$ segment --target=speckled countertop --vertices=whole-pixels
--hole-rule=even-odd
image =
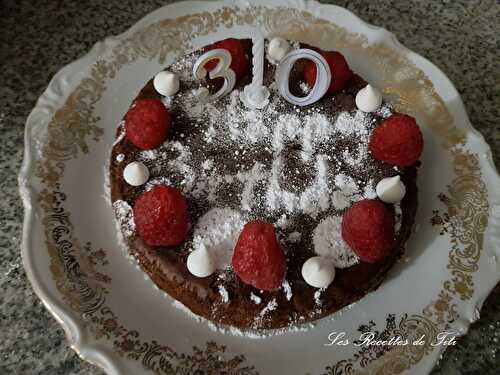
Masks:
[[[17,178],[23,153],[23,137],[26,118],[53,75],[62,67],[86,53],[94,43],[110,35],[121,33],[147,13],[171,1],[147,0],[118,0],[58,1],[0,0],[0,285],[0,374],[102,374],[100,370],[80,360],[67,345],[61,328],[45,309],[30,287],[21,264],[19,247],[22,227],[23,209],[18,193]],[[422,1],[357,0],[353,1],[331,1],[351,10],[365,20],[393,31],[404,45],[428,58],[444,71],[455,84],[461,94],[472,122],[492,147],[496,166],[500,166],[500,2],[492,0]],[[499,284],[484,304],[480,320],[473,324],[468,334],[459,340],[458,345],[448,350],[433,374],[498,374],[500,370],[500,287]]]

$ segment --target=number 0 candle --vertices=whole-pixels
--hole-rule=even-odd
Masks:
[[[284,98],[284,99],[293,104],[301,106],[309,105],[321,99],[327,91],[332,78],[330,70],[327,61],[317,52],[310,49],[298,49],[291,52],[282,59],[277,69],[276,79],[280,93]],[[307,59],[313,61],[316,65],[316,77],[315,84],[308,95],[304,97],[298,97],[291,94],[289,87],[289,76],[294,64],[298,59]]]

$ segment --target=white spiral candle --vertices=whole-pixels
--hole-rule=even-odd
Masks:
[[[264,56],[265,50],[263,33],[258,29],[252,39],[253,44],[252,48],[253,60],[252,58],[253,72],[252,83],[246,86],[240,96],[240,98],[246,107],[253,109],[263,109],[269,102],[270,91],[263,85],[264,67]]]
[[[258,86],[262,86],[263,82],[264,64],[264,54],[265,50],[264,41],[264,36],[259,30],[252,39],[253,46],[252,47],[252,51],[253,57],[252,61],[253,65],[253,75],[252,84],[257,87]]]

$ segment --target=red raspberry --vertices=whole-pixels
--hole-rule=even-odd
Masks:
[[[237,80],[241,79],[243,77],[248,73],[249,69],[249,64],[243,45],[239,39],[229,38],[205,47],[205,51],[209,51],[215,49],[226,49],[231,54],[232,60],[230,66],[231,69],[235,72]],[[217,65],[217,61],[209,61],[209,62],[205,64],[205,68],[209,71],[213,70]]]
[[[345,88],[349,80],[352,78],[353,74],[349,67],[345,58],[340,52],[334,51],[323,51],[319,50],[318,52],[324,57],[328,64],[331,72],[331,82],[328,91],[331,94],[341,90]],[[305,64],[303,73],[306,80],[311,88],[315,85],[317,71],[315,62],[308,60]]]
[[[126,138],[137,147],[144,150],[155,148],[164,142],[167,137],[168,132],[171,126],[171,116],[161,101],[157,99],[142,99],[136,101],[134,105],[129,109],[125,117]]]
[[[394,217],[390,210],[381,202],[377,200],[365,199],[355,203],[347,210],[343,216],[341,229],[342,237],[363,262],[373,263],[384,258],[390,254],[394,247]]]
[[[173,246],[181,244],[184,240],[189,230],[189,224],[188,209],[186,201],[182,194],[175,188],[163,185],[157,185],[151,190],[143,193],[136,201],[133,208],[134,220],[138,234],[148,245],[155,246]]]
[[[369,146],[370,150],[375,158],[392,165],[403,166],[410,166],[416,163],[422,154],[423,148],[423,136],[414,118],[410,116],[398,113],[394,113],[375,128],[371,136]]]
[[[257,220],[249,222],[245,225],[240,235],[236,245],[232,259],[232,265],[235,272],[241,279],[245,283],[253,286],[258,289],[270,291],[280,287],[284,279],[286,271],[286,260],[284,252],[277,239],[275,233],[275,229],[272,224]]]

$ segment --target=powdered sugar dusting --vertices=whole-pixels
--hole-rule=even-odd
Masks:
[[[185,192],[189,192],[193,189],[195,180],[195,171],[190,165],[191,155],[190,148],[178,141],[166,141],[163,145],[156,149],[142,151],[139,155],[139,160],[147,165],[150,171],[154,171],[165,162],[168,165],[172,172],[182,177],[181,178],[177,185]],[[161,176],[169,181],[171,180],[165,176]]]
[[[395,230],[396,234],[400,230],[402,222],[402,212],[401,205],[400,203],[396,203],[395,205],[394,203],[395,217]]]
[[[125,136],[126,134],[125,125],[124,127],[125,123],[126,122],[122,121],[117,125],[117,127],[119,130],[119,134],[114,141],[112,145],[113,146],[114,146],[121,142]]]
[[[352,152],[350,149],[346,149],[342,152],[342,156],[344,160],[349,166],[354,167],[360,167],[367,158],[368,156],[368,144],[366,140],[358,144],[356,152]]]
[[[316,177],[312,185],[307,188],[301,195],[300,200],[300,207],[303,212],[306,213],[315,218],[319,212],[326,211],[330,206],[328,179],[328,172],[327,157],[324,155],[317,155],[316,160],[316,168],[317,172]]]
[[[310,108],[294,112],[282,111],[282,98],[278,95],[275,85],[271,85],[271,100],[264,110],[251,110],[242,105],[239,99],[239,91],[235,90],[217,103],[200,103],[191,91],[176,94],[173,106],[181,110],[187,121],[195,128],[205,128],[195,140],[196,148],[189,144],[190,139],[180,141],[167,141],[158,149],[141,152],[139,158],[151,169],[162,169],[162,177],[196,199],[207,198],[210,203],[218,202],[223,186],[242,187],[239,196],[241,210],[250,212],[264,203],[267,210],[273,212],[304,213],[314,218],[331,208],[342,210],[363,196],[361,190],[353,194],[351,185],[346,187],[337,182],[344,177],[335,173],[344,164],[356,169],[364,164],[370,156],[368,150],[368,138],[374,123],[373,114],[360,111],[342,112],[333,115],[318,108]],[[283,185],[282,178],[288,167],[286,163],[286,153],[290,146],[300,144],[300,157],[305,167],[315,171],[316,175],[309,186],[304,186],[301,192],[288,190]],[[236,164],[237,170],[223,170],[210,158],[196,164],[193,153],[200,152],[208,154],[229,147],[233,149],[234,155],[225,155],[227,159],[250,160],[246,150],[263,146],[263,154],[250,166]],[[333,156],[328,154],[335,147],[336,138],[343,139],[347,137],[356,139],[356,149],[345,147]],[[176,72],[191,66],[195,58],[184,58],[170,70]],[[265,188],[264,202],[256,192],[261,186]],[[301,174],[301,169],[297,167],[297,173]],[[270,156],[264,161],[265,154]],[[190,83],[192,78],[186,77]]]
[[[373,179],[370,179],[366,184],[365,189],[364,187],[363,197],[367,199],[373,199],[377,198],[376,188],[375,190],[376,185]]]
[[[266,320],[270,318],[269,314],[276,310],[278,307],[278,303],[275,297],[267,303],[254,319],[252,325],[253,328],[258,328],[263,326]]]
[[[253,202],[254,190],[258,181],[265,179],[267,175],[264,171],[264,167],[261,163],[257,162],[253,165],[251,170],[247,172],[237,172],[236,179],[240,181],[243,185],[243,189],[241,197],[241,203],[242,209],[247,211],[251,210]]]
[[[193,319],[198,322],[202,322],[206,320],[202,317],[193,313],[189,308],[177,300],[175,300],[172,302],[172,306],[178,309],[186,314]]]
[[[294,243],[299,242],[301,238],[301,233],[296,231],[291,233],[290,233],[288,237],[287,238],[288,241]]]
[[[145,189],[146,191],[150,191],[154,186],[159,185],[164,185],[171,186],[173,185],[171,181],[167,177],[163,176],[152,179],[150,179],[146,184]]]
[[[263,308],[259,314],[259,317],[263,317],[267,314],[277,309],[278,305],[278,304],[275,297],[270,301],[269,301],[267,305]]]
[[[192,129],[185,133],[190,137],[193,129],[194,138],[185,139],[181,133],[181,141],[168,141],[156,150],[144,151],[138,157],[151,169],[161,169],[162,177],[179,188],[186,194],[197,199],[207,198],[209,202],[217,203],[224,186],[237,190],[241,186],[240,204],[241,210],[252,212],[263,203],[268,211],[275,212],[304,213],[314,218],[332,207],[337,210],[343,210],[353,202],[363,197],[363,190],[353,195],[337,184],[337,170],[345,165],[355,169],[363,165],[371,158],[368,151],[368,140],[375,121],[374,114],[356,110],[335,113],[315,105],[292,111],[284,109],[285,104],[274,81],[266,84],[271,91],[270,102],[263,110],[247,109],[240,101],[238,88],[217,102],[202,103],[196,94],[201,84],[192,76],[192,66],[201,53],[197,52],[178,59],[169,69],[180,76],[186,89],[179,92],[167,103],[172,111],[179,111]],[[300,144],[300,156],[304,166],[316,171],[316,177],[299,192],[284,188],[281,180],[287,167],[284,157],[290,148]],[[224,170],[212,158],[196,163],[195,153],[212,154],[228,148],[235,150],[233,155],[225,155],[226,158],[245,162],[240,165],[236,162],[237,171]],[[262,149],[261,157],[249,167],[247,160],[252,157],[244,154],[255,147]],[[355,138],[355,147],[344,146],[331,155],[338,139],[342,140]],[[388,116],[392,110],[385,102],[376,113],[377,116]],[[261,187],[265,190],[264,201],[255,193]],[[299,85],[304,93],[311,89],[304,81]],[[366,193],[372,195],[368,187]]]
[[[207,321],[209,328],[213,331],[225,335],[229,334],[235,336],[244,337],[250,339],[264,339],[270,337],[283,335],[289,333],[295,333],[306,332],[315,326],[311,324],[301,326],[297,326],[293,325],[283,328],[279,329],[268,330],[262,331],[263,330],[254,329],[242,330],[236,327],[232,326],[228,326],[218,325],[211,322]]]
[[[393,112],[393,108],[391,104],[387,102],[384,102],[379,108],[376,113],[379,116],[385,119],[391,116]]]
[[[193,250],[198,250],[205,249],[214,256],[215,265],[217,269],[225,269],[229,267],[231,263],[231,259],[234,247],[237,239],[245,222],[242,217],[237,211],[227,208],[214,208],[209,211],[203,216],[199,220],[194,230],[193,245]]]
[[[207,171],[213,168],[214,163],[212,159],[207,159],[203,161],[202,165],[202,169],[205,171]]]
[[[335,216],[329,216],[320,222],[314,230],[313,235],[314,251],[319,255],[330,258],[336,268],[344,268],[349,267],[359,262],[359,259],[353,251],[349,247],[341,237],[341,217]]]
[[[298,326],[294,324],[280,329],[272,329],[263,331],[261,330],[251,329],[243,330],[233,326],[231,326],[216,324],[194,313],[187,307],[179,301],[174,300],[171,305],[183,312],[197,323],[206,323],[210,330],[225,335],[229,334],[235,336],[243,337],[251,339],[262,339],[270,337],[277,336],[289,333],[293,333],[306,332],[316,326],[312,323]],[[256,304],[261,304],[260,297],[254,296],[260,300]]]
[[[346,112],[340,112],[335,123],[335,128],[341,133],[345,135],[353,135],[363,137],[365,137],[369,134],[370,124],[372,120],[371,116],[369,114],[362,111],[355,111],[354,114]]]
[[[298,195],[291,192],[285,190],[281,188],[279,181],[280,176],[282,172],[283,164],[282,157],[277,157],[272,164],[271,175],[266,195],[267,207],[271,210],[277,210],[283,207],[286,211],[291,212],[295,210],[299,203],[299,199]]]
[[[115,217],[116,217],[121,227],[123,235],[126,237],[129,237],[133,235],[135,231],[135,224],[133,218],[133,213],[132,209],[128,203],[122,200],[118,200],[113,203],[113,208],[115,213]]]
[[[290,301],[293,295],[291,287],[288,281],[286,280],[285,279],[282,285],[283,290],[285,294],[285,296],[288,301]]]
[[[309,94],[310,90],[311,92],[311,88],[306,81],[299,83],[299,87],[302,93],[305,95]]]
[[[321,299],[321,295],[325,289],[321,288],[323,289],[318,289],[314,294],[314,300],[317,307],[321,307],[323,303]]]
[[[258,296],[253,293],[250,293],[250,298],[256,305],[257,303],[257,305],[261,303],[262,299]]]
[[[334,157],[341,156],[336,161],[339,166],[344,163],[352,167],[360,167],[368,157],[368,140],[373,124],[373,114],[360,111],[342,112],[333,115],[327,111],[312,107],[294,112],[282,111],[283,102],[275,84],[270,84],[271,95],[269,105],[263,110],[251,110],[242,105],[239,99],[240,91],[236,89],[217,103],[200,103],[192,91],[177,94],[172,105],[181,109],[190,123],[204,127],[204,136],[200,137],[208,145],[220,144],[237,148],[234,155],[239,158],[244,155],[246,147],[264,147],[264,151],[272,153],[271,165],[256,160],[248,170],[242,170],[230,175],[242,184],[241,206],[244,211],[251,211],[257,203],[254,194],[255,188],[262,183],[266,188],[266,201],[267,209],[273,211],[302,212],[314,217],[332,206],[340,210],[345,208],[355,199],[359,199],[361,195],[352,197],[335,190],[335,186],[331,186],[334,170],[329,170],[328,165],[331,161],[323,154],[337,138],[352,137],[356,139],[357,148],[353,150],[343,149]],[[206,192],[211,202],[215,202],[220,187],[227,179],[228,174],[220,176],[221,171],[215,171],[207,166],[208,161],[203,161],[201,170],[189,162],[189,155],[180,154],[170,165],[175,168],[185,177],[181,184],[184,192],[193,191],[194,198],[201,198]],[[285,167],[282,154],[292,144],[301,144],[300,156],[305,165],[309,165],[317,170],[316,180],[300,194],[284,189],[281,185],[280,179]],[[198,54],[181,59],[171,67],[171,71],[187,75],[182,79],[193,85],[195,80],[188,74]],[[302,90],[307,91],[307,84],[302,82]],[[383,106],[386,113],[391,110]],[[334,191],[333,197],[327,197]],[[214,173],[203,173],[210,170]],[[238,147],[242,148],[241,155]]]
[[[229,295],[225,287],[221,285],[218,286],[219,292],[220,296],[221,294],[222,302],[224,303],[228,303],[229,301]]]
[[[352,203],[362,199],[357,182],[350,176],[343,173],[340,173],[335,176],[334,181],[334,185],[335,187],[331,197],[333,205],[339,210],[349,207]]]
[[[289,225],[289,220],[286,214],[282,214],[278,219],[275,224],[275,225],[283,230],[287,229],[287,228]]]

